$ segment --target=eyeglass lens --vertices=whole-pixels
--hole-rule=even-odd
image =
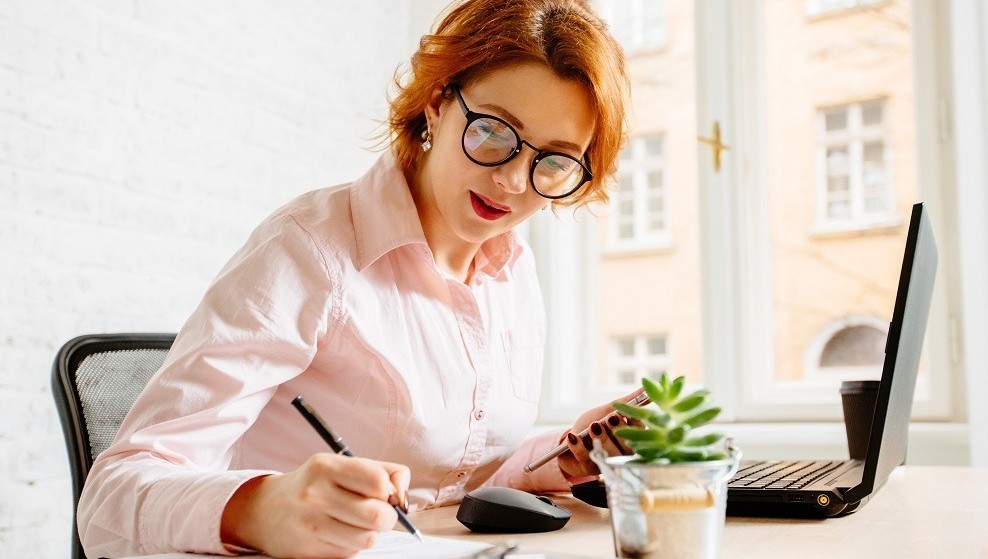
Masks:
[[[493,118],[481,117],[473,120],[469,123],[463,137],[463,145],[470,158],[479,163],[489,165],[501,164],[512,158],[519,149],[521,142],[515,131],[505,123]],[[569,193],[581,184],[583,176],[583,167],[573,158],[563,154],[550,153],[537,156],[531,178],[536,189],[541,195],[558,196]]]

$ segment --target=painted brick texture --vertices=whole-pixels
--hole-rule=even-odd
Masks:
[[[0,557],[68,557],[73,510],[65,447],[49,387],[50,367],[57,349],[68,339],[84,333],[176,331],[199,300],[209,281],[264,216],[303,191],[348,181],[360,175],[378,155],[371,151],[395,67],[406,59],[442,3],[387,0],[318,1],[162,0],[0,0]]]

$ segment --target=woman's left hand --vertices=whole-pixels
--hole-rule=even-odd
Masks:
[[[613,433],[615,429],[628,425],[628,419],[617,413],[610,402],[586,411],[576,420],[564,439],[570,449],[557,458],[560,470],[569,479],[599,475],[600,471],[588,456],[593,447],[593,439],[600,440],[603,449],[610,455],[632,454],[631,450],[620,441]],[[629,402],[641,393],[644,389],[639,389],[617,401]],[[585,428],[589,433],[581,439],[580,434]],[[632,424],[639,423],[635,420]]]

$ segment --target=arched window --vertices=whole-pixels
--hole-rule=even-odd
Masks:
[[[804,369],[807,375],[833,377],[877,378],[881,375],[888,329],[887,323],[875,317],[863,315],[856,315],[842,318],[828,324],[818,332],[807,348],[804,360]]]

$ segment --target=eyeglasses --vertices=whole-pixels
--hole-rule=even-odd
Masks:
[[[501,118],[491,115],[473,112],[467,107],[457,84],[447,86],[454,92],[467,121],[462,138],[462,148],[465,154],[472,162],[485,167],[493,167],[507,163],[521,152],[524,144],[536,152],[530,168],[530,182],[537,194],[550,199],[560,199],[572,195],[585,183],[592,180],[592,174],[587,165],[565,153],[540,150],[520,137],[513,127]]]

